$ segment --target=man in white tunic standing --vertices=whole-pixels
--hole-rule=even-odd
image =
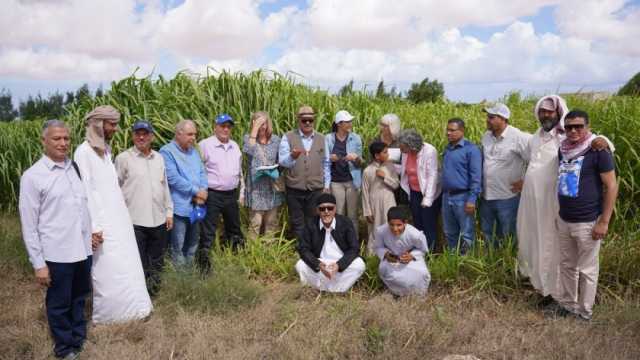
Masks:
[[[98,323],[118,322],[146,317],[153,310],[147,288],[132,224],[118,181],[116,170],[112,161],[111,149],[108,143],[118,129],[120,114],[114,107],[106,105],[97,107],[85,117],[86,129],[86,139],[75,151],[74,158],[78,165],[87,194],[93,236],[103,239],[102,245],[94,252],[92,277],[93,281],[93,322]]]
[[[342,215],[336,215],[336,199],[332,194],[324,193],[317,197],[316,208],[319,215],[308,220],[299,236],[297,249],[301,258],[295,266],[303,285],[308,285],[322,291],[335,292],[345,292],[349,290],[365,270],[364,261],[358,256],[359,250],[359,244],[352,221],[347,217]]]
[[[557,297],[557,293],[559,277],[559,236],[556,224],[559,208],[557,193],[558,161],[558,152],[561,142],[565,139],[564,126],[564,118],[568,111],[565,100],[557,95],[548,95],[540,99],[535,106],[534,113],[541,125],[529,141],[529,163],[525,174],[517,220],[518,256],[520,273],[529,279],[532,285],[545,299],[543,304],[553,302],[553,297]],[[598,138],[590,145],[595,149],[603,149],[608,146],[613,147],[603,138]]]
[[[381,279],[392,293],[397,296],[416,295],[426,295],[430,280],[430,274],[424,259],[428,250],[426,238],[424,233],[408,223],[409,216],[405,210],[400,207],[391,207],[387,214],[387,224],[380,225],[376,230],[374,251],[380,260],[379,273]]]

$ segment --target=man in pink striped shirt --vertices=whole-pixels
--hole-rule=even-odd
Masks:
[[[241,230],[238,200],[238,195],[244,193],[238,189],[242,186],[241,162],[242,158],[241,151],[237,143],[231,139],[231,134],[234,124],[232,117],[226,113],[217,116],[215,122],[214,135],[202,140],[199,144],[208,178],[208,196],[206,202],[207,213],[201,227],[200,241],[197,255],[198,263],[204,273],[209,273],[211,266],[208,254],[216,236],[216,225],[220,214],[222,214],[225,229],[224,238],[224,245],[230,245],[235,250],[244,243],[244,238]]]

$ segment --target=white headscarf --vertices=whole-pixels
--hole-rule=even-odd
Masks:
[[[85,116],[86,133],[85,138],[91,147],[102,157],[104,154],[108,146],[104,138],[103,121],[106,120],[117,122],[120,120],[120,113],[113,107],[109,105],[103,105],[95,108],[95,109]]]
[[[566,115],[569,111],[564,99],[557,95],[553,94],[554,95],[548,95],[543,97],[539,99],[535,106],[534,111],[534,115],[539,121],[539,116],[538,112],[542,105],[545,100],[550,100],[553,104],[555,109],[558,113],[560,119],[558,123],[555,128],[559,130],[560,132],[564,133],[564,120]]]

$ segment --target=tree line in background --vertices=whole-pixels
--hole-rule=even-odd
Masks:
[[[12,99],[12,95],[10,91],[3,88],[0,92],[0,121],[11,121],[17,119],[26,120],[47,119],[60,118],[64,113],[64,107],[69,104],[75,101],[82,101],[83,98],[100,97],[104,95],[103,89],[100,85],[93,95],[86,83],[74,91],[70,91],[63,94],[59,92],[52,93],[45,97],[40,94],[33,96],[29,95],[27,99],[19,101],[17,109],[15,108]]]
[[[409,89],[406,93],[398,92],[396,86],[393,86],[387,91],[384,80],[380,80],[375,91],[369,94],[377,98],[384,98],[405,99],[414,103],[444,101],[445,95],[444,87],[442,83],[436,80],[431,80],[427,77],[418,83],[412,83]],[[359,90],[354,90],[354,81],[350,80],[348,83],[341,87],[337,94],[340,96],[348,96]],[[367,93],[366,87],[361,91]]]

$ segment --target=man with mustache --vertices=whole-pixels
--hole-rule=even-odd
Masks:
[[[564,120],[568,110],[565,100],[557,95],[548,95],[540,99],[535,106],[534,113],[541,126],[534,134],[528,143],[528,166],[525,174],[517,220],[518,256],[520,273],[529,279],[532,285],[544,298],[540,305],[551,305],[557,296],[559,269],[558,231],[556,227],[556,221],[558,217],[559,205],[557,195],[558,161],[558,152],[561,142],[565,139]],[[614,147],[605,138],[599,137],[591,142],[591,146],[597,150]],[[514,184],[517,189],[523,184]]]

